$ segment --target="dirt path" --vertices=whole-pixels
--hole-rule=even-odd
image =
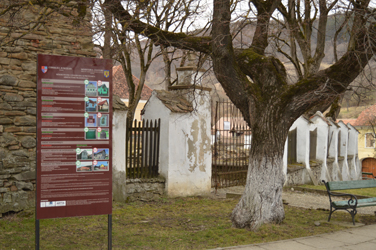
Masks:
[[[322,195],[314,193],[303,192],[299,191],[283,191],[282,198],[285,203],[291,206],[307,208],[308,209],[322,209],[329,210],[330,206],[329,205],[329,200],[327,195]],[[237,193],[241,194],[244,190],[244,187],[230,187],[232,188],[218,189],[216,194],[213,188],[211,195],[212,198],[225,198],[227,193]],[[367,207],[363,208],[357,208],[358,213],[365,214],[376,214],[376,207]]]

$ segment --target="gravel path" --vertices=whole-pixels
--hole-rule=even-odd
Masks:
[[[330,206],[329,205],[329,199],[327,195],[322,195],[314,193],[303,192],[299,191],[284,191],[282,195],[284,202],[291,206],[307,208],[308,209],[322,209],[329,210]],[[211,197],[214,198],[225,198],[227,193],[237,193],[242,194],[244,187],[237,186],[239,187],[235,187],[220,189],[218,189],[216,194],[214,189],[212,190]],[[365,214],[376,214],[376,207],[367,207],[363,208],[357,208],[358,213]]]

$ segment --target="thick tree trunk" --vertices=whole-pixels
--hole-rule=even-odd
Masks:
[[[231,217],[234,226],[238,228],[247,228],[253,231],[257,230],[263,223],[281,223],[285,216],[282,200],[282,189],[285,177],[282,171],[282,156],[274,155],[267,156],[260,153],[257,159],[250,159],[246,186],[245,187],[245,191],[242,196],[241,199],[233,211]]]
[[[231,217],[234,226],[238,228],[247,228],[253,231],[258,229],[264,223],[281,223],[285,217],[282,199],[282,190],[285,179],[282,167],[283,165],[283,151],[286,135],[285,129],[272,122],[268,126],[264,126],[260,132],[259,124],[254,129],[258,132],[252,134],[252,144],[250,156],[250,161],[247,175],[247,181],[244,192],[239,202],[233,211]],[[277,125],[277,129],[269,129],[274,127],[273,125]]]

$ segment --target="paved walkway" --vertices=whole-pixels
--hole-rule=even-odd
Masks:
[[[227,250],[233,249],[240,250],[312,250],[316,249],[339,250],[376,250],[376,225],[370,225],[368,226],[362,226],[335,232],[334,233],[324,234],[313,236],[298,238],[287,240],[277,241],[268,243],[239,246],[220,248],[216,248],[216,250],[220,249]]]

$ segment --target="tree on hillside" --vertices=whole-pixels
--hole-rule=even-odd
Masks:
[[[322,110],[331,104],[362,71],[372,57],[376,46],[376,26],[374,22],[375,11],[370,5],[370,0],[351,0],[347,2],[323,0],[314,1],[308,0],[301,1],[295,0],[284,1],[278,0],[250,0],[247,13],[254,13],[256,25],[252,41],[247,47],[239,48],[234,47],[230,27],[232,19],[231,13],[235,7],[230,0],[213,0],[212,30],[209,36],[193,36],[189,34],[168,32],[158,28],[136,17],[124,8],[121,0],[106,0],[115,19],[130,28],[133,32],[146,35],[157,44],[206,53],[211,57],[216,77],[234,104],[239,108],[250,125],[253,133],[249,167],[245,191],[231,216],[233,224],[237,227],[255,230],[265,222],[281,222],[285,217],[282,201],[282,187],[286,177],[282,172],[282,165],[284,145],[290,126],[299,116],[308,111]],[[323,55],[323,38],[326,32],[326,23],[330,10],[341,7],[353,16],[348,49],[336,63],[323,71],[319,68]],[[289,32],[289,39],[285,41],[291,48],[289,57],[295,61],[294,46],[300,46],[304,61],[300,68],[299,78],[293,83],[289,84],[285,67],[275,55],[267,53],[269,46],[273,41],[269,35],[275,36],[272,26],[276,22],[282,23]],[[309,37],[313,35],[312,23],[315,18],[319,22],[317,36],[318,45],[313,49],[309,43]]]

